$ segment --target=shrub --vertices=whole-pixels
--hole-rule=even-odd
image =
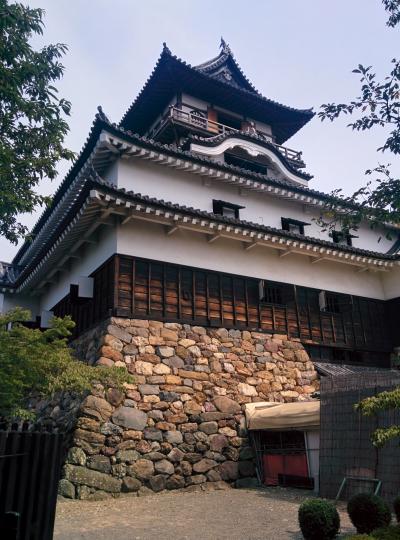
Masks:
[[[400,496],[397,496],[394,501],[393,504],[394,510],[396,517],[398,523],[400,523]]]
[[[320,499],[310,499],[301,504],[298,515],[300,528],[305,540],[332,540],[338,533],[340,525],[340,518],[335,506],[330,502]]]
[[[391,525],[393,526],[389,526],[377,529],[372,532],[372,537],[377,540],[400,540],[400,527],[397,525]]]
[[[343,539],[346,540],[376,540],[375,537],[371,536],[367,534],[354,534],[356,535],[347,536]]]
[[[359,533],[369,533],[376,529],[389,525],[391,520],[391,512],[389,507],[381,497],[366,493],[362,493],[357,495],[356,495],[349,500],[347,507],[348,514],[353,524]]]

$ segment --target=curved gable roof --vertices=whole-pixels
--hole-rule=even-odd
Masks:
[[[196,70],[210,77],[239,88],[252,92],[256,94],[260,94],[245,75],[237,62],[228,44],[221,37],[221,51],[217,56],[199,65],[195,66]]]
[[[315,115],[311,109],[297,109],[278,103],[259,94],[244,75],[231,54],[223,51],[215,58],[195,68],[172,54],[165,43],[163,50],[152,73],[134,102],[130,106],[120,122],[120,127],[131,130],[143,135],[152,123],[161,114],[175,94],[183,91],[230,110],[242,111],[246,116],[271,125],[278,144],[282,144],[299,130]],[[234,84],[221,74],[224,66],[232,72]]]

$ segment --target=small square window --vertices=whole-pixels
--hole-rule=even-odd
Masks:
[[[230,207],[224,206],[222,206],[222,215],[226,217],[234,218],[238,218],[239,217],[238,214],[239,214],[238,210],[235,209]]]
[[[282,229],[284,230],[293,233],[303,235],[305,234],[304,227],[310,225],[309,223],[304,222],[297,220],[289,218],[285,218],[281,217]]]
[[[244,207],[236,204],[225,201],[219,200],[213,200],[213,213],[215,214],[234,219],[239,219],[239,210],[243,209]]]

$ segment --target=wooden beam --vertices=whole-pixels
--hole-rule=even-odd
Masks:
[[[166,228],[166,235],[169,236],[173,235],[173,234],[179,230],[179,226],[175,226],[175,225]]]
[[[209,237],[207,241],[209,242],[207,243],[213,243],[218,240],[218,239],[222,237],[222,235],[220,234],[216,234],[214,235]]]
[[[249,251],[259,245],[259,242],[255,241],[251,243],[250,243],[244,247],[245,251]]]
[[[279,253],[279,257],[282,258],[292,253],[292,250],[288,249],[288,250],[283,251]]]
[[[311,260],[311,264],[316,264],[326,259],[327,258],[323,256],[321,257],[314,258]]]
[[[133,214],[130,214],[128,215],[122,220],[121,225],[124,225],[133,219]]]

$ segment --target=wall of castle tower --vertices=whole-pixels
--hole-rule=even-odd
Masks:
[[[337,262],[325,261],[312,265],[307,256],[292,254],[281,259],[277,250],[269,249],[259,246],[249,251],[245,251],[241,242],[223,238],[211,243],[207,242],[206,235],[185,230],[180,230],[168,237],[163,226],[147,222],[133,221],[119,227],[117,247],[118,253],[230,273],[262,279],[266,279],[373,298],[385,299],[380,273],[365,272],[358,273],[356,267]]]
[[[220,180],[204,179],[200,176],[154,164],[135,158],[128,160],[119,160],[118,165],[117,183],[118,187],[148,196],[210,212],[212,212],[212,199],[219,199],[246,207],[240,211],[240,219],[281,229],[281,217],[290,218],[310,223],[305,229],[305,235],[331,241],[329,233],[321,229],[314,220],[319,217],[318,211],[312,208],[305,208],[301,202],[293,202],[277,198],[270,195],[241,190],[237,186],[224,183]],[[390,249],[396,238],[387,239],[384,230],[378,229],[372,230],[367,224],[363,224],[355,234],[359,237],[353,239],[353,247],[384,253]]]

